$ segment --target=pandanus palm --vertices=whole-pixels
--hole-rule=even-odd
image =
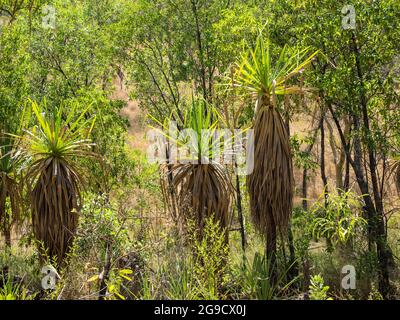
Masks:
[[[89,136],[94,124],[94,119],[85,119],[86,110],[81,113],[77,113],[78,105],[70,105],[65,115],[63,106],[46,116],[45,104],[40,106],[33,101],[32,110],[37,124],[32,131],[26,131],[25,135],[21,137],[22,143],[27,156],[31,157],[32,161],[26,177],[30,187],[30,200],[31,204],[33,232],[40,246],[40,252],[52,258],[56,257],[56,261],[60,266],[69,251],[76,230],[81,199],[81,187],[83,183],[82,171],[77,160],[81,157],[93,157],[91,150],[92,145]]]
[[[227,240],[227,229],[229,221],[229,210],[231,201],[232,189],[229,178],[224,168],[216,159],[217,157],[216,150],[220,150],[221,142],[221,138],[216,133],[220,119],[218,112],[204,101],[200,100],[193,102],[186,115],[184,123],[186,132],[176,132],[177,137],[173,137],[174,134],[166,135],[170,142],[176,143],[181,150],[185,147],[187,154],[181,158],[179,163],[175,163],[172,167],[172,185],[178,198],[179,212],[180,217],[185,221],[189,219],[195,222],[197,230],[201,237],[207,218],[214,217],[225,232],[226,242]],[[156,120],[164,130],[164,136],[169,127],[168,121],[162,124]]]
[[[243,55],[242,60],[237,69],[236,78],[236,85],[243,88],[255,97],[256,101],[255,116],[253,125],[254,129],[254,168],[247,178],[247,184],[250,197],[250,207],[252,219],[256,229],[266,238],[266,254],[271,260],[275,260],[276,245],[277,235],[286,231],[292,209],[293,187],[293,172],[289,136],[277,102],[277,95],[285,95],[299,93],[305,90],[297,86],[291,85],[287,82],[306,67],[317,53],[309,54],[309,48],[290,54],[287,47],[283,48],[275,62],[272,61],[269,41],[265,39],[260,31],[255,48]]]

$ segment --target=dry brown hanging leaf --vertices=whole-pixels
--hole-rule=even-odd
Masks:
[[[292,162],[289,141],[289,137],[282,118],[278,111],[272,106],[267,97],[262,97],[257,111],[254,126],[254,135],[255,139],[254,152],[254,170],[248,177],[247,181],[250,197],[250,205],[253,221],[257,230],[265,237],[272,233],[275,233],[275,226],[281,234],[286,232],[292,208],[293,188],[293,180]]]
[[[178,212],[183,220],[194,220],[201,236],[207,218],[214,216],[216,220],[220,223],[221,227],[226,230],[228,227],[230,211],[230,206],[232,194],[232,187],[227,174],[221,165],[214,163],[208,164],[180,164],[173,166],[172,171],[174,177],[172,183],[178,199]]]
[[[61,264],[68,252],[76,230],[78,221],[77,216],[77,207],[80,201],[79,197],[80,193],[79,185],[81,182],[78,174],[74,171],[64,162],[57,159],[53,159],[44,165],[40,162],[38,167],[33,167],[32,172],[40,172],[38,179],[31,193],[33,231],[37,240],[45,244],[45,252],[41,253],[50,257],[57,257],[57,263]]]

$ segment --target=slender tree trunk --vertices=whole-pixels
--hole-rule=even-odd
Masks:
[[[344,168],[346,160],[346,156],[344,151],[343,150],[339,150],[339,155],[338,153],[338,149],[335,142],[335,139],[332,126],[328,120],[326,120],[327,127],[329,131],[329,139],[330,145],[334,158],[335,169],[336,183],[336,189],[341,193],[344,188],[343,175]]]
[[[321,149],[320,162],[321,178],[323,183],[324,193],[325,200],[326,200],[328,192],[328,182],[326,173],[325,158],[325,136],[324,119],[322,119],[320,128],[321,136]]]
[[[235,176],[236,182],[236,198],[238,214],[238,219],[240,224],[241,240],[241,241],[243,252],[245,252],[247,243],[246,238],[245,226],[243,213],[242,206],[242,199],[240,185],[240,178],[238,174],[236,172]],[[235,166],[236,170],[239,168],[235,159]]]
[[[307,211],[308,209],[308,170],[306,166],[303,170],[302,185],[302,207],[304,211]]]
[[[345,160],[345,174],[344,178],[343,187],[344,191],[348,191],[350,187],[350,160],[346,152],[344,147],[342,145],[341,153],[344,154]],[[349,120],[347,119],[345,119],[345,123],[344,134],[347,136],[345,137],[349,137],[351,133],[351,124]]]
[[[346,155],[345,168],[345,174],[343,187],[344,191],[348,191],[350,187],[350,162]]]
[[[289,263],[290,268],[289,273],[289,277],[292,279],[297,276],[298,272],[298,266],[296,262],[295,248],[294,243],[294,239],[292,230],[291,225],[291,221],[289,221],[288,228],[288,242],[290,258]],[[287,111],[286,115],[285,120],[285,125],[289,138],[290,136],[290,121],[288,111]],[[288,110],[288,101],[286,100],[285,100],[285,104],[286,110]],[[283,248],[285,246],[284,241],[282,244]],[[306,194],[307,192],[307,184],[305,190]],[[310,147],[310,151],[311,153],[312,146]],[[286,99],[287,97],[284,98]]]
[[[201,34],[199,19],[198,14],[197,1],[193,0],[191,1],[192,5],[192,12],[195,18],[196,28],[196,40],[199,53],[200,65],[200,77],[204,100],[208,101],[207,83],[206,76],[206,70],[204,58],[204,53]]]
[[[111,269],[111,244],[109,240],[108,241],[107,239],[106,244],[105,265],[102,274],[102,278],[100,279],[99,292],[99,300],[104,300],[107,294],[107,281],[109,280],[109,276]]]
[[[7,226],[4,230],[4,232],[5,244],[7,248],[11,248],[12,243],[11,240],[11,227],[9,227]]]
[[[173,174],[173,165],[174,161],[172,153],[172,148],[170,143],[168,141],[165,153],[167,165],[166,163],[166,178],[161,176],[162,181],[161,182],[164,200],[166,205],[167,209],[171,215],[176,227],[177,232],[180,233],[182,225],[186,221],[182,221],[182,217],[180,215],[178,206],[176,198],[176,193],[173,184],[174,177]]]
[[[302,187],[302,206],[304,211],[307,211],[308,209],[308,169],[306,165],[303,170]],[[306,155],[310,157],[313,148],[316,141],[317,136],[320,129],[322,118],[321,119],[318,125],[314,130],[312,141],[305,151]]]
[[[325,203],[325,207],[327,207],[328,203],[328,192],[329,194],[328,185],[328,181],[326,173],[325,158],[325,136],[324,117],[322,117],[321,122],[320,130],[321,134],[321,148],[320,163],[321,177],[323,184],[323,188]],[[330,238],[326,236],[326,241],[328,253],[333,251],[333,246]]]

